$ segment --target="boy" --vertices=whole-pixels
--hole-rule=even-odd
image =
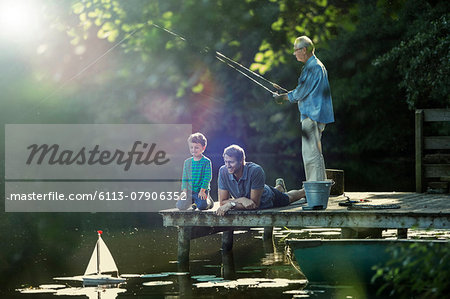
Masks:
[[[182,181],[182,191],[187,194],[186,200],[177,200],[176,207],[181,210],[187,210],[190,206],[194,210],[197,208],[201,210],[205,210],[210,208],[213,206],[213,202],[209,194],[210,186],[210,182],[212,178],[212,168],[210,159],[203,155],[203,153],[206,149],[207,141],[206,137],[200,133],[194,133],[189,136],[188,141],[189,149],[192,157],[185,160],[183,168]]]

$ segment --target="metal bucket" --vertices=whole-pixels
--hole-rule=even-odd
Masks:
[[[304,209],[315,210],[319,210],[326,209],[328,202],[330,194],[331,186],[334,185],[334,181],[329,180],[325,181],[303,181],[303,187],[306,193],[307,207],[304,207]]]

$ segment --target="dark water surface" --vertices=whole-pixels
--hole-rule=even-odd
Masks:
[[[334,229],[314,229],[292,230],[278,228],[274,233],[274,242],[263,242],[261,230],[255,229],[245,232],[235,232],[235,241],[232,253],[223,255],[220,250],[221,242],[220,234],[191,241],[191,260],[187,274],[176,264],[177,242],[177,229],[155,226],[151,228],[130,227],[126,229],[109,229],[105,227],[97,227],[104,230],[103,239],[108,246],[115,260],[121,274],[129,274],[128,282],[114,289],[81,288],[81,281],[54,281],[53,277],[69,277],[83,274],[93,250],[97,237],[95,229],[63,228],[54,227],[46,233],[38,230],[37,238],[30,233],[31,239],[27,239],[27,232],[23,230],[3,244],[1,282],[1,298],[53,298],[57,296],[76,298],[127,298],[131,297],[146,298],[375,298],[374,291],[362,286],[334,286],[306,284],[304,275],[291,263],[286,254],[284,240],[288,238],[338,238],[341,231]],[[62,289],[52,291],[56,286],[38,286],[58,283]],[[36,293],[44,291],[48,293]]]

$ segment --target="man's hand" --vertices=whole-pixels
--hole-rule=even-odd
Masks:
[[[231,203],[227,203],[227,204],[221,206],[217,209],[216,214],[219,216],[224,216],[232,207]]]
[[[287,93],[282,93],[284,94],[275,94],[273,95],[274,99],[277,104],[282,104],[286,101],[288,101],[288,98]]]
[[[254,209],[256,208],[256,204],[251,199],[245,198],[239,198],[234,201],[237,203],[239,203],[243,205],[245,209]]]

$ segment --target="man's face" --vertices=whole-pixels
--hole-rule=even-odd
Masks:
[[[202,153],[204,152],[205,148],[202,144],[198,143],[189,143],[189,149],[192,156],[197,157],[201,157]]]
[[[293,56],[294,54],[298,62],[299,61],[305,63],[306,61],[306,48],[304,47],[300,48],[296,48],[295,44],[294,47],[294,49]]]
[[[224,163],[227,169],[230,174],[233,174],[237,172],[241,169],[242,165],[242,162],[238,161],[236,158],[228,156],[229,155],[224,155]]]

